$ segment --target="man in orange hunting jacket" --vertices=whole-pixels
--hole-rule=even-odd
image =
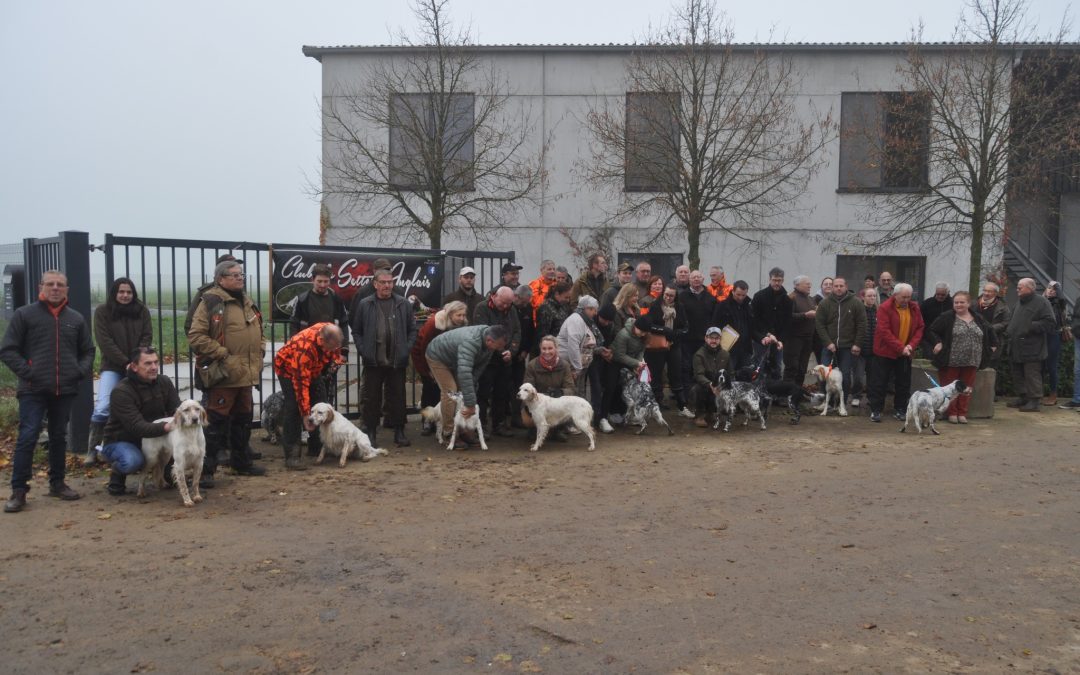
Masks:
[[[281,437],[287,469],[302,470],[306,468],[296,447],[299,443],[301,419],[309,432],[309,455],[313,449],[317,452],[319,445],[318,431],[306,420],[314,403],[328,401],[323,374],[337,368],[344,360],[341,354],[344,333],[334,323],[324,322],[315,324],[295,334],[277,353],[274,360],[274,368],[284,397],[283,410],[283,425]]]
[[[541,264],[540,271],[542,275],[528,284],[533,293],[531,299],[534,322],[536,319],[537,311],[546,298],[551,287],[554,286],[556,278],[556,266],[554,262],[550,260],[544,260]]]
[[[732,286],[726,282],[725,274],[722,268],[718,266],[712,266],[709,271],[710,285],[706,287],[709,293],[716,298],[717,302],[721,302],[725,300],[732,290]]]

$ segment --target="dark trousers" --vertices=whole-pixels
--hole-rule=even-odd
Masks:
[[[800,386],[804,384],[810,357],[813,351],[814,340],[812,336],[803,337],[795,336],[789,336],[784,341],[784,379]]]
[[[511,394],[509,390],[511,383],[512,372],[511,364],[503,361],[500,355],[496,353],[485,369],[480,379],[477,394],[477,401],[480,406],[483,421],[490,419],[494,428],[500,426],[506,419]]]
[[[605,415],[625,413],[626,408],[621,396],[621,384],[619,375],[621,367],[617,363],[604,361],[602,373],[603,383],[603,394],[601,408]]]
[[[1042,369],[1047,375],[1047,381],[1050,395],[1056,395],[1058,390],[1059,382],[1059,366],[1062,344],[1062,340],[1060,331],[1056,330],[1046,335],[1047,349],[1047,356],[1042,365]]]
[[[248,387],[229,387],[215,388],[206,392],[208,425],[205,430],[206,450],[203,473],[212,476],[216,471],[219,452],[229,447],[229,464],[236,469],[245,469],[251,466],[253,460],[251,455],[250,440],[253,405],[252,388]]]
[[[910,395],[911,377],[911,359],[902,357],[894,359],[876,355],[871,362],[871,373],[869,385],[870,408],[872,412],[881,413],[884,407],[888,384],[891,377],[894,387],[894,410],[905,414]]]
[[[516,355],[510,367],[511,374],[510,391],[510,407],[512,420],[520,420],[522,403],[517,397],[517,393],[524,380],[526,361],[522,360]]]
[[[588,388],[588,399],[594,411],[593,420],[593,426],[599,424],[599,420],[603,417],[603,389],[601,372],[602,368],[602,359],[594,359],[590,366],[578,378],[584,380]],[[579,391],[584,388],[579,386]]]
[[[693,359],[694,355],[704,344],[704,339],[699,339],[693,340],[685,339],[680,343],[681,359],[681,370],[680,372],[684,389],[689,391],[694,381],[693,374]]]
[[[406,369],[389,366],[363,366],[360,394],[363,424],[365,429],[372,430],[377,429],[380,418],[385,412],[386,425],[392,428],[403,427],[405,423],[405,385]]]
[[[300,442],[302,425],[301,415],[293,385],[291,379],[278,375],[278,381],[284,398],[283,409],[282,434],[281,441],[287,459]],[[317,378],[309,385],[309,399],[312,406],[318,403],[328,402],[326,392],[326,381],[322,378]],[[317,455],[321,445],[318,428],[309,432],[308,445],[309,454]]]
[[[697,382],[693,387],[694,403],[696,415],[699,417],[716,412],[715,397],[710,386],[703,385]]]
[[[421,380],[422,386],[420,403],[421,407],[433,407],[439,405],[440,401],[440,390],[438,385],[432,377],[421,375]]]
[[[49,479],[50,485],[58,485],[63,483],[65,476],[65,458],[67,439],[67,428],[75,395],[54,396],[47,394],[23,394],[18,396],[19,406],[19,428],[14,452],[11,485],[12,489],[28,490],[32,473],[33,455],[46,415],[48,419],[48,435]]]
[[[751,348],[739,348],[730,353],[729,368],[731,372],[737,372],[741,369],[749,367],[753,367],[753,352]]]
[[[1041,400],[1043,393],[1043,385],[1042,374],[1043,362],[1039,361],[1021,363],[1017,362],[1010,362],[1013,388],[1018,397],[1037,402]]]
[[[663,390],[665,373],[673,396],[681,409],[685,404],[685,398],[682,383],[682,361],[680,345],[676,343],[667,350],[646,350],[644,359],[649,367],[652,379],[650,384],[657,402],[663,402],[664,398]]]

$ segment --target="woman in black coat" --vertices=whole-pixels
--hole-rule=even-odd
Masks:
[[[678,298],[678,291],[672,286],[667,286],[648,308],[647,315],[653,324],[668,340],[670,344],[669,349],[646,349],[645,360],[649,368],[652,379],[651,386],[658,402],[664,407],[663,386],[665,372],[680,415],[693,419],[693,413],[686,407],[687,400],[681,370],[682,355],[681,344],[688,331],[687,319]]]
[[[927,343],[933,345],[931,361],[938,368],[939,383],[944,386],[957,379],[962,380],[969,389],[952,401],[948,409],[948,422],[966,424],[971,391],[974,385],[977,371],[989,364],[993,353],[997,347],[997,338],[993,329],[978,312],[970,312],[970,294],[960,290],[953,296],[953,310],[945,311],[935,319],[926,332]]]

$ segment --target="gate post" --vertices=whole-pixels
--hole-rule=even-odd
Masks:
[[[87,329],[92,331],[89,234],[85,232],[67,231],[59,233],[59,267],[67,275],[69,287],[68,304],[82,315],[87,325]],[[94,396],[93,387],[93,373],[81,382],[72,408],[68,434],[68,450],[74,454],[79,455],[86,452],[88,439],[90,418],[93,411]]]

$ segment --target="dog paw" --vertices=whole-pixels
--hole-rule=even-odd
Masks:
[[[842,418],[843,417],[849,416],[848,415],[847,411],[840,411],[839,414]]]
[[[196,495],[192,497],[194,503],[200,503],[202,502],[204,498],[200,495]]]
[[[530,446],[529,450],[532,452],[537,452],[539,448],[538,447],[538,446],[533,445],[535,446]]]
[[[190,500],[186,501],[182,504],[186,507],[192,507],[194,506],[194,502]]]

